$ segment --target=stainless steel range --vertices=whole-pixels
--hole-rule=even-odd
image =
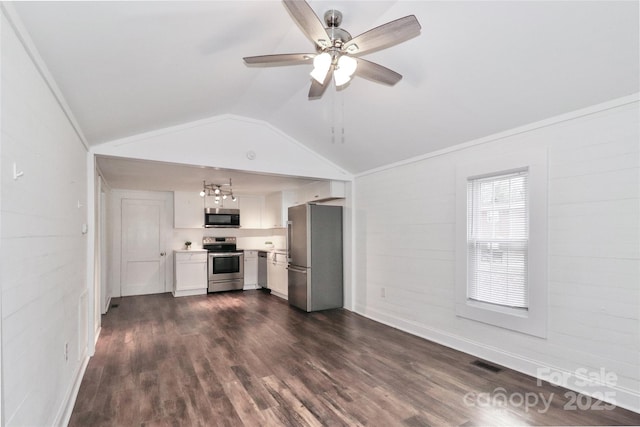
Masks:
[[[208,236],[203,238],[203,248],[208,251],[208,292],[214,292],[243,289],[244,283],[244,252],[237,250],[235,237],[212,237]]]

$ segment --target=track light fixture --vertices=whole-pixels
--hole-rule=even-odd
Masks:
[[[213,183],[207,184],[206,181],[203,181],[203,188],[199,195],[202,197],[209,196],[214,198],[214,203],[219,204],[230,196],[232,201],[236,201],[236,198],[233,193],[232,188],[232,182],[230,178],[228,184],[217,184]]]

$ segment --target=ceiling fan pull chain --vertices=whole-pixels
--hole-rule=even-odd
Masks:
[[[337,122],[336,117],[336,93],[335,91],[331,93],[331,102],[330,106],[331,110],[331,124],[332,122],[331,131],[331,140],[332,144],[335,144],[336,140],[336,138],[335,131],[337,123],[339,125]]]
[[[342,93],[340,94],[341,102],[341,114],[342,128],[341,143],[344,144],[345,142],[345,125],[344,102],[344,94]]]

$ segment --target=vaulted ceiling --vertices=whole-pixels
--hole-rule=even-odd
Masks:
[[[65,98],[90,145],[203,118],[230,113],[268,122],[353,174],[478,138],[581,108],[639,92],[638,2],[592,1],[309,1],[318,16],[334,7],[344,14],[342,26],[355,36],[375,26],[414,13],[423,27],[420,36],[365,57],[405,76],[396,86],[389,87],[356,77],[346,89],[337,91],[331,86],[320,100],[307,100],[312,65],[258,68],[245,66],[241,57],[265,54],[313,52],[313,47],[290,17],[281,1],[233,1],[197,2],[17,2],[12,4]]]

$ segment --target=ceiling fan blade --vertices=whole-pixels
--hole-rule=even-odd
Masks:
[[[327,33],[323,22],[318,17],[308,3],[303,0],[283,0],[285,6],[288,10],[297,24],[307,37],[315,44],[322,48],[327,47],[330,43],[330,38]]]
[[[298,53],[294,54],[278,54],[244,57],[243,59],[247,65],[252,65],[270,66],[291,65],[302,64],[311,62],[316,55],[313,53]]]
[[[333,76],[334,66],[331,66],[327,74],[323,83],[318,83],[315,79],[311,78],[311,86],[309,92],[308,99],[316,99],[321,98]]]
[[[344,44],[343,49],[353,55],[358,55],[375,50],[380,50],[405,41],[420,34],[421,27],[415,15],[410,15],[387,23],[372,29],[355,37]]]
[[[361,58],[357,58],[358,64],[355,74],[361,77],[380,83],[386,84],[392,86],[402,79],[402,75],[381,65],[365,60]]]

